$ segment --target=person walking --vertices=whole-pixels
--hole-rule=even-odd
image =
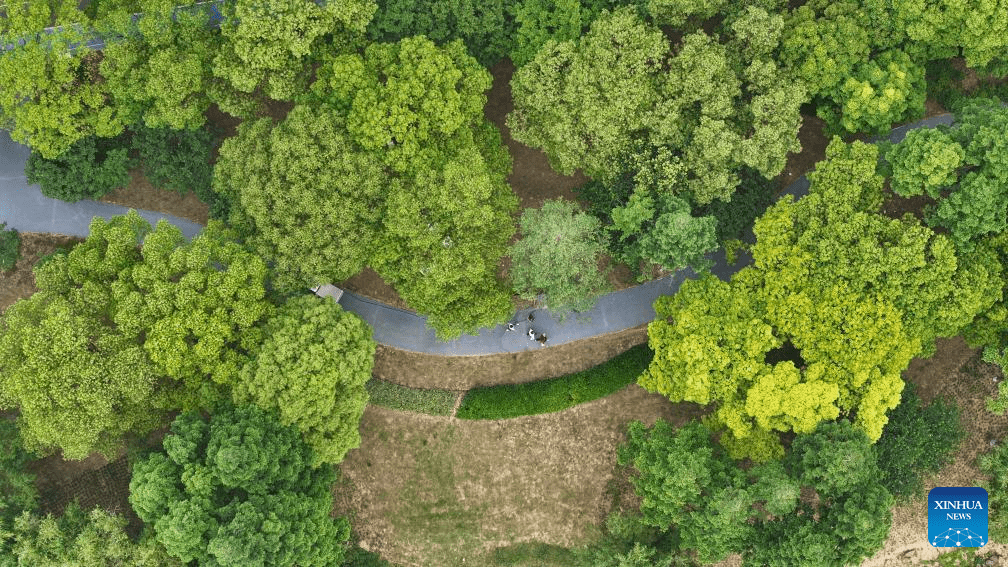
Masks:
[[[530,340],[535,340],[536,338],[535,330],[530,327],[528,332],[528,336]]]
[[[544,333],[540,335],[535,339],[540,343],[541,346],[545,346],[547,342],[548,339],[546,334]]]

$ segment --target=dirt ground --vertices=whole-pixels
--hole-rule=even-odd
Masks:
[[[611,396],[558,413],[496,421],[464,421],[368,406],[361,425],[362,444],[340,466],[344,478],[336,494],[336,510],[354,517],[353,525],[366,546],[404,567],[426,567],[438,565],[490,565],[485,554],[495,547],[534,541],[566,546],[587,542],[610,509],[614,489],[632,502],[615,464],[615,448],[624,438],[627,424],[634,419],[650,424],[660,417],[679,425],[702,413],[695,404],[672,404],[633,385]],[[982,402],[996,390],[994,367],[977,363],[976,353],[957,337],[939,341],[937,354],[929,360],[915,359],[903,377],[917,384],[919,394],[926,403],[938,395],[953,397],[962,409],[962,422],[969,435],[951,463],[925,487],[975,485],[980,475],[975,466],[976,455],[988,448],[990,439],[1002,439],[1008,431],[1008,418],[989,415]],[[892,530],[884,549],[862,564],[866,567],[912,566],[938,555],[927,543],[927,498],[919,498],[894,508]],[[992,545],[989,550],[1008,557],[1008,546]],[[723,567],[739,564],[737,556],[719,564]]]

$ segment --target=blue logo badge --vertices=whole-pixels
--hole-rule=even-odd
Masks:
[[[977,487],[936,487],[929,492],[928,539],[933,547],[982,547],[987,543],[988,533],[988,495],[985,489]]]

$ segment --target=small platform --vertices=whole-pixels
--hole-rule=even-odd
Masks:
[[[311,288],[311,289],[318,297],[332,297],[334,301],[338,302],[343,293],[343,290],[330,284],[325,284]]]

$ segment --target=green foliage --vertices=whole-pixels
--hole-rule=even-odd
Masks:
[[[507,54],[515,24],[509,15],[516,0],[379,0],[377,10],[368,27],[368,32],[373,41],[396,42],[405,38],[422,35],[441,45],[456,40],[461,40],[470,54],[484,66],[490,67]]]
[[[179,11],[173,16],[174,4],[161,0],[141,0],[134,5],[103,16],[97,24],[99,31],[108,35],[126,35],[120,40],[107,43],[103,49],[100,71],[117,106],[127,114],[151,128],[167,128],[175,130],[197,129],[204,125],[206,111],[211,102],[210,92],[220,90],[219,80],[213,77],[212,61],[216,53],[221,50],[220,37],[207,22],[208,17],[204,11]],[[132,12],[143,12],[143,16],[136,24],[132,23]],[[104,11],[109,2],[100,2]]]
[[[395,566],[381,558],[378,554],[371,551],[366,551],[356,546],[348,548],[341,567],[395,567]]]
[[[726,0],[646,0],[646,9],[652,21],[659,26],[670,26],[677,29],[682,27],[690,21],[703,21],[710,18],[720,11],[729,2]]]
[[[459,419],[503,419],[559,411],[606,396],[633,383],[652,358],[652,354],[646,345],[640,345],[590,369],[556,378],[513,385],[500,385],[483,388],[474,388],[466,393],[456,414]]]
[[[780,49],[781,63],[804,83],[812,95],[830,96],[847,78],[852,77],[855,66],[869,60],[872,38],[867,23],[859,16],[857,3],[849,2],[827,3],[825,9],[817,12],[814,3],[800,6],[791,12],[784,26]]]
[[[224,395],[223,388],[235,384],[244,361],[257,350],[265,334],[256,324],[270,316],[273,306],[265,297],[266,267],[261,260],[238,243],[236,233],[214,221],[190,243],[186,243],[180,229],[160,221],[157,228],[143,239],[142,260],[129,271],[129,275],[112,284],[112,298],[116,305],[113,317],[118,328],[144,338],[142,346],[160,373],[179,381],[181,390],[175,392],[171,407],[187,409],[207,406]],[[70,253],[71,265],[77,251]]]
[[[577,40],[596,16],[578,0],[518,0],[513,7],[516,28],[509,55],[516,68],[520,68],[534,59],[538,51],[550,40],[561,42]]]
[[[220,397],[222,386],[232,384],[242,361],[262,340],[254,325],[269,314],[270,306],[264,298],[265,268],[260,260],[235,243],[233,234],[214,223],[188,245],[178,228],[161,222],[155,231],[135,211],[107,222],[99,217],[92,221],[90,237],[66,254],[58,254],[35,269],[37,293],[12,305],[5,313],[0,333],[0,401],[5,407],[20,406],[25,446],[43,453],[59,448],[67,459],[82,459],[95,450],[113,456],[127,433],[142,435],[157,425],[165,410],[205,405]]]
[[[6,221],[0,224],[0,272],[13,269],[17,261],[20,257],[21,249],[21,238],[19,232],[13,228],[5,229]]]
[[[660,99],[658,73],[670,47],[660,31],[641,22],[632,9],[626,8],[601,16],[592,23],[590,31],[578,41],[547,41],[531,61],[516,71],[511,82],[515,110],[506,118],[514,139],[545,151],[553,168],[568,175],[580,168],[591,177],[605,181],[611,180],[619,173],[622,158],[630,152],[633,139],[647,128],[645,121]]]
[[[191,190],[202,198],[209,193],[212,176],[210,160],[213,143],[213,136],[208,129],[180,130],[172,130],[165,128],[151,128],[141,125],[131,128],[131,146],[136,151],[143,168],[144,174],[154,186],[175,191],[184,194]]]
[[[309,105],[318,103],[345,118],[348,136],[362,151],[359,161],[374,159],[386,169],[366,177],[369,183],[382,184],[383,201],[365,210],[381,219],[373,244],[354,234],[352,241],[370,250],[369,265],[394,287],[411,308],[426,316],[440,339],[449,339],[507,319],[512,311],[510,294],[495,273],[514,229],[511,216],[517,208],[517,199],[505,181],[511,170],[511,159],[496,128],[482,114],[491,77],[456,41],[440,48],[422,36],[391,44],[373,44],[362,53],[330,57],[321,68],[310,93],[300,99]],[[347,194],[359,204],[357,187]]]
[[[461,41],[454,41],[440,47],[426,37],[409,37],[395,43],[376,43],[369,45],[362,55],[351,54],[335,57],[320,70],[312,92],[346,114],[346,127],[352,138],[360,147],[375,152],[395,171],[415,173],[434,160],[446,144],[450,146],[458,143],[455,134],[480,120],[492,80],[489,73],[467,54]]]
[[[344,49],[358,42],[377,7],[373,0],[352,0],[319,4],[311,0],[274,0],[267,4],[252,0],[237,0],[223,5],[221,9],[225,19],[220,28],[223,44],[214,57],[212,67],[214,75],[223,79],[238,93],[261,93],[274,100],[291,100],[306,89],[311,76],[312,62],[328,49]]]
[[[895,0],[891,6],[892,27],[896,29],[905,30],[905,34],[922,54],[922,60],[947,58],[962,54],[970,68],[979,68],[1002,56],[1008,43],[1008,13],[998,3],[979,0],[938,0],[922,3],[912,0]]]
[[[380,165],[373,156],[354,150],[341,119],[332,111],[299,105],[277,127],[268,119],[242,123],[236,136],[223,141],[214,171],[213,191],[232,204],[230,222],[245,234],[247,245],[270,265],[273,287],[287,290],[347,279],[360,271],[368,260],[378,236],[385,177]]]
[[[989,539],[1001,543],[1008,541],[1008,446],[1001,440],[988,452],[979,456],[977,462],[978,467],[983,474],[990,478],[981,484],[988,491],[989,503]]]
[[[67,30],[28,41],[25,46],[0,53],[0,121],[15,141],[28,145],[46,159],[54,159],[69,150],[77,142],[90,136],[115,137],[135,118],[124,113],[125,109],[117,107],[108,93],[108,85],[99,79],[98,70],[101,54],[87,49],[68,52],[68,45],[82,40],[83,34],[68,26]]]
[[[447,416],[451,415],[458,396],[455,392],[437,389],[424,389],[412,388],[373,378],[365,384],[369,397],[368,403],[379,406],[428,414],[432,415]]]
[[[521,222],[522,238],[510,248],[512,262],[511,273],[515,292],[525,299],[535,300],[540,293],[546,296],[545,301],[551,311],[560,314],[570,311],[587,311],[594,303],[594,299],[607,288],[607,281],[598,268],[599,256],[604,252],[599,221],[579,208],[578,204],[561,200],[549,200],[539,209],[527,209],[522,213]]]
[[[649,326],[649,341],[657,356],[639,383],[674,400],[716,405],[712,426],[730,433],[721,439],[735,457],[768,458],[781,451],[773,431],[809,432],[821,421],[849,414],[870,439],[877,441],[886,422],[885,412],[898,404],[902,383],[900,373],[918,352],[933,353],[935,337],[952,336],[993,303],[1002,283],[985,263],[959,261],[949,240],[910,220],[895,220],[880,216],[882,178],[875,174],[877,155],[873,146],[833,143],[813,174],[810,194],[794,204],[785,198],[769,209],[753,228],[758,242],[751,248],[756,264],[735,274],[730,285],[710,277],[683,285],[675,296],[656,301],[657,320]],[[767,353],[789,341],[800,353],[803,369],[789,360],[768,364]]]
[[[920,495],[923,491],[923,475],[935,474],[945,465],[949,463],[965,435],[960,419],[960,409],[953,401],[940,398],[933,400],[925,406],[916,395],[913,383],[908,382],[903,391],[900,404],[889,415],[889,419],[875,448],[881,473],[881,482],[895,497]]]
[[[935,199],[939,198],[941,191],[955,183],[958,171],[965,157],[965,150],[945,131],[935,128],[920,128],[908,132],[905,138],[885,153],[884,158],[891,169],[890,186],[893,191],[904,197],[926,194]]]
[[[357,316],[344,310],[330,298],[298,296],[286,301],[262,327],[264,341],[256,356],[243,367],[233,391],[236,403],[252,402],[265,409],[278,411],[281,423],[298,427],[313,452],[315,460],[312,465],[338,464],[349,450],[360,445],[358,425],[368,399],[364,384],[370,379],[376,346],[369,326]]]
[[[694,205],[704,205],[715,199],[728,200],[739,183],[739,168],[749,166],[772,178],[783,169],[787,153],[798,150],[799,107],[806,97],[802,86],[786,79],[771,57],[781,34],[782,19],[755,7],[746,8],[724,33],[724,43],[700,31],[686,34],[679,45],[672,47],[655,25],[642,22],[632,6],[601,14],[579,41],[547,42],[529,63],[516,72],[511,85],[516,108],[507,119],[516,140],[545,151],[553,168],[568,175],[579,168],[595,180],[607,184],[619,183],[622,176],[631,175],[636,190],[646,190],[653,200],[660,194],[677,193]]]
[[[849,493],[870,481],[879,479],[879,471],[871,440],[861,430],[854,428],[847,420],[820,423],[812,434],[797,436],[784,463],[792,471],[801,471],[796,476],[802,485],[814,487],[821,497],[830,498]]]
[[[217,408],[208,423],[195,414],[183,414],[173,422],[171,432],[164,440],[164,452],[154,453],[134,464],[128,499],[142,521],[153,526],[155,537],[172,556],[186,563],[194,560],[207,565],[285,565],[324,566],[341,564],[349,534],[349,524],[344,518],[331,519],[331,484],[336,480],[332,467],[311,468],[314,455],[295,427],[282,426],[273,416],[253,406]]]
[[[460,128],[458,149],[447,154],[430,168],[388,194],[379,249],[372,261],[372,267],[397,290],[411,308],[428,317],[427,321],[441,340],[448,340],[507,320],[513,313],[510,291],[495,273],[514,230],[512,215],[517,208],[517,198],[505,181],[512,165],[496,128],[482,119],[480,125],[473,127],[473,138],[469,138],[469,131]]]
[[[626,206],[614,208],[611,212],[613,223],[611,229],[618,232],[620,260],[631,266],[637,266],[642,260],[649,264],[661,266],[664,270],[673,271],[689,266],[695,271],[701,272],[709,268],[711,263],[703,255],[717,248],[716,235],[716,219],[710,216],[697,218],[691,215],[689,202],[670,194],[660,195],[656,200],[634,192]]]
[[[28,183],[39,184],[43,195],[70,202],[86,199],[97,200],[110,191],[126,186],[129,180],[129,163],[127,142],[121,137],[101,140],[92,135],[78,140],[63,153],[52,159],[47,159],[40,150],[34,149],[25,166],[25,173]]]
[[[711,216],[716,219],[717,243],[724,243],[731,240],[743,238],[752,227],[756,219],[760,217],[773,201],[777,188],[776,184],[752,168],[743,167],[740,175],[741,184],[729,201],[716,200],[705,206],[698,208],[694,213],[696,217]]]
[[[817,109],[818,115],[827,122],[827,126],[831,131],[864,132],[883,133],[894,123],[923,117],[926,88],[923,67],[915,64],[905,52],[897,49],[885,52],[866,61],[857,63],[852,72],[831,95],[837,110],[822,106]]]
[[[27,471],[26,465],[32,458],[30,454],[24,450],[15,419],[0,418],[0,565],[6,566],[4,559],[10,552],[10,541],[6,541],[11,535],[14,520],[24,512],[34,511],[38,505],[39,495],[34,483],[35,475]]]
[[[152,540],[146,540],[136,543],[130,540],[125,530],[127,521],[98,507],[86,514],[74,503],[67,507],[62,516],[55,518],[50,514],[43,518],[26,512],[15,521],[12,535],[13,547],[9,565],[13,567],[58,567],[70,565],[82,567],[103,567],[115,565],[128,565],[136,567],[181,567],[181,563],[166,555],[163,549]]]

